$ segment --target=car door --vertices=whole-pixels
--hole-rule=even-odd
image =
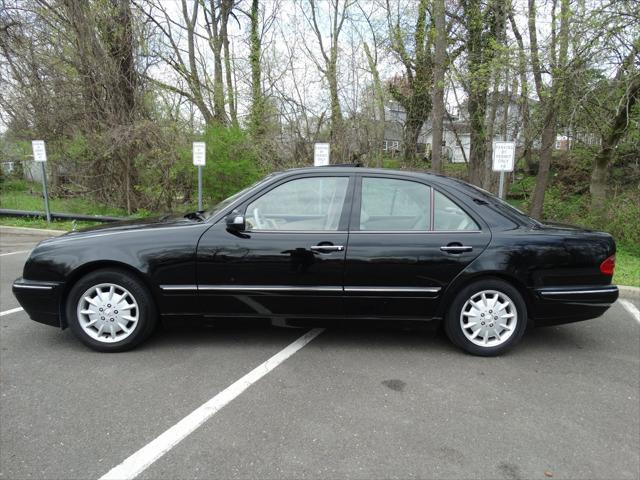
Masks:
[[[198,248],[198,290],[203,313],[210,315],[264,316],[323,316],[343,314],[343,276],[347,238],[348,215],[353,194],[353,179],[348,175],[332,175],[306,174],[307,175],[282,179],[244,202],[234,213],[245,217],[245,231],[234,231],[227,228],[224,219],[207,231],[200,240]]]
[[[389,317],[428,318],[435,313],[441,293],[454,278],[485,249],[490,240],[490,232],[481,220],[459,206],[451,195],[436,189],[421,179],[410,177],[371,175],[358,176],[350,226],[350,234],[345,267],[345,312],[351,316],[385,318]]]

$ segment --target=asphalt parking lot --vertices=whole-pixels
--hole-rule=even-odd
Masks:
[[[531,331],[517,348],[500,358],[478,358],[461,353],[438,332],[395,328],[327,329],[244,391],[147,468],[137,478],[490,478],[640,478],[640,321],[619,301],[604,317],[586,322]],[[305,330],[227,323],[165,327],[136,351],[118,354],[100,354],[86,349],[70,333],[30,321],[23,311],[7,313],[19,306],[11,292],[11,282],[20,275],[28,252],[43,235],[9,232],[4,229],[0,243],[0,478],[99,478],[230,385],[305,334]],[[625,293],[624,298],[639,309],[638,293]]]

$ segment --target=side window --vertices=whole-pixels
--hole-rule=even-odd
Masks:
[[[457,205],[448,198],[439,192],[435,190],[434,201],[434,230],[439,231],[480,230],[476,222]]]
[[[345,200],[349,177],[312,177],[292,180],[274,188],[247,206],[245,218],[249,230],[296,230],[337,231]]]
[[[404,180],[364,177],[362,181],[362,192],[360,216],[360,230],[402,231],[407,230],[425,231],[430,229],[430,187],[420,183]]]

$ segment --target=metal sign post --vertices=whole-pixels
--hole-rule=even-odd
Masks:
[[[48,223],[52,222],[51,221],[51,216],[49,206],[48,193],[46,171],[45,164],[47,160],[45,142],[42,140],[33,140],[32,143],[33,156],[35,161],[40,163],[42,176],[44,201],[46,217]]]
[[[500,173],[499,190],[498,194],[499,198],[504,199],[504,178],[505,172],[511,172],[514,170],[515,150],[515,142],[495,141],[493,145],[493,155],[492,170]]]
[[[330,164],[330,143],[314,143],[314,166],[326,166]]]
[[[193,163],[198,169],[198,211],[203,211],[202,198],[202,168],[206,162],[206,142],[193,142]]]

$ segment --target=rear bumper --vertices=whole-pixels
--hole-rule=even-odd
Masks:
[[[536,325],[553,325],[597,318],[606,312],[611,305],[616,301],[619,295],[618,287],[614,285],[603,285],[599,286],[555,287],[535,289],[536,306],[534,316]]]
[[[63,284],[59,282],[35,281],[18,278],[13,284],[12,291],[17,300],[31,319],[37,322],[53,326],[60,327],[60,299],[63,288]]]

